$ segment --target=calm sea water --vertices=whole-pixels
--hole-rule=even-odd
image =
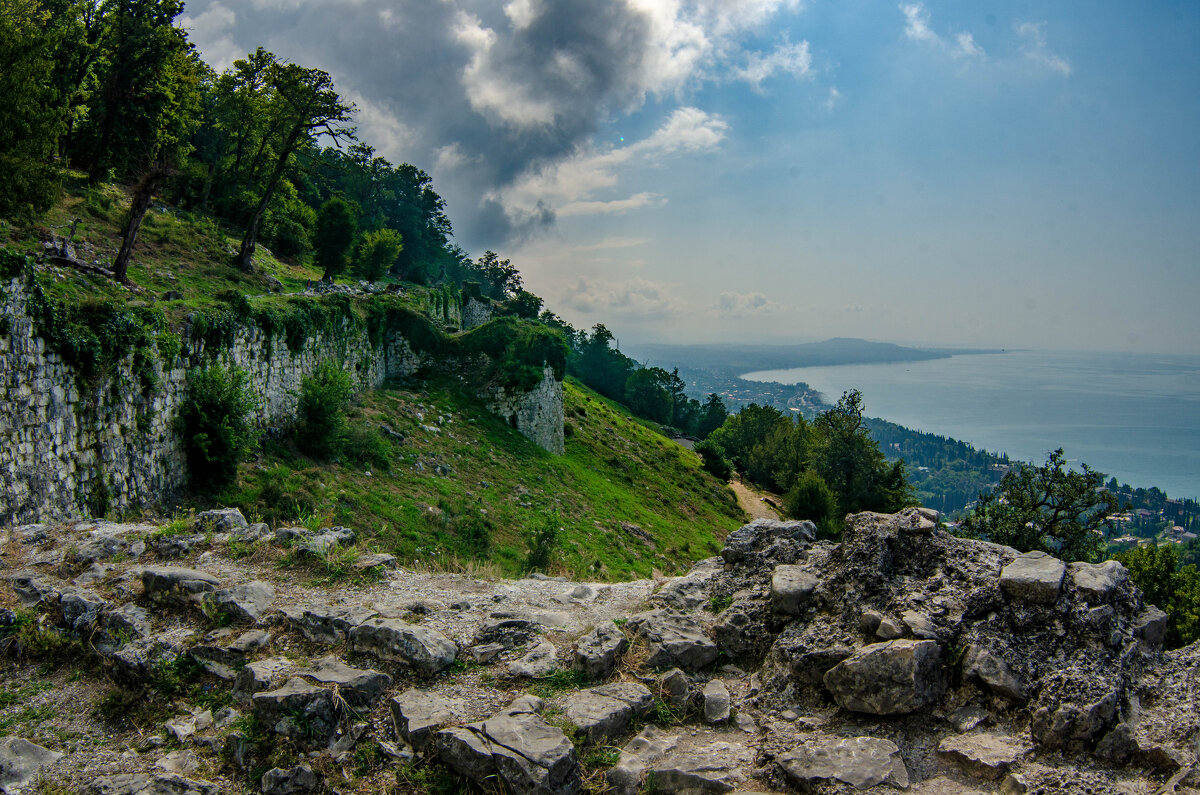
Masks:
[[[1200,356],[1182,356],[1019,351],[999,354],[967,355],[923,362],[802,368],[749,373],[745,379],[786,383],[806,382],[833,403],[845,390],[858,388],[863,394],[868,413],[915,429],[957,438],[993,452],[1007,452],[1012,458],[1043,463],[1048,452],[1061,446],[1073,462],[1081,462],[1136,487],[1158,486],[1173,497],[1200,497]]]

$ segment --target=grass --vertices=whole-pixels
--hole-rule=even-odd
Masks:
[[[350,415],[350,427],[376,432],[383,424],[405,436],[404,442],[387,441],[392,470],[385,475],[355,462],[314,462],[287,444],[269,443],[257,460],[242,467],[238,484],[219,498],[274,525],[297,524],[314,527],[342,524],[356,529],[360,543],[394,555],[404,564],[459,571],[487,560],[508,577],[521,574],[528,555],[527,530],[549,520],[563,527],[548,570],[583,578],[614,580],[682,571],[697,559],[717,553],[722,536],[739,525],[743,517],[729,488],[700,469],[699,458],[571,379],[564,384],[566,414],[574,426],[563,456],[551,456],[489,413],[451,377],[412,388],[396,386],[370,392]],[[621,529],[622,522],[634,523],[652,535],[652,545]],[[448,417],[436,434],[420,428]]]

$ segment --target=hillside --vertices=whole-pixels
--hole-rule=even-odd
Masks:
[[[466,564],[510,575],[519,572],[527,552],[526,532],[549,523],[564,529],[550,570],[606,580],[650,575],[654,569],[676,573],[700,558],[715,554],[724,535],[736,527],[743,516],[728,486],[699,469],[699,458],[575,381],[565,384],[566,454],[549,455],[466,395],[452,379],[435,380],[387,387],[365,395],[351,417],[351,430],[377,435],[386,426],[383,459],[320,464],[301,456],[286,443],[268,443],[259,459],[244,468],[237,488],[221,497],[256,519],[279,524],[349,525],[360,533],[359,550],[394,554],[404,563],[456,569]]]

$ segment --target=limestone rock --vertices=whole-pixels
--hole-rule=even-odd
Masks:
[[[731,707],[729,691],[723,680],[713,679],[706,684],[703,691],[705,721],[711,724],[723,723],[729,720]]]
[[[698,670],[714,662],[718,653],[716,645],[705,633],[702,626],[692,616],[669,610],[655,610],[639,614],[630,619],[629,624],[646,643],[650,653],[645,665],[652,668],[675,666],[688,670]]]
[[[645,728],[622,749],[618,762],[606,772],[605,779],[615,795],[635,795],[639,791],[644,774],[650,765],[662,759],[678,746],[680,737],[677,733],[668,733],[651,724]]]
[[[35,779],[41,769],[56,762],[62,757],[61,753],[55,752],[22,738],[9,736],[0,740],[0,791],[7,793],[19,792]]]
[[[153,775],[141,774],[123,774],[99,777],[92,780],[87,791],[92,795],[219,795],[220,791],[217,786],[206,781],[189,779],[177,774],[162,773]]]
[[[502,644],[496,643],[487,643],[470,647],[466,650],[475,662],[481,664],[487,664],[491,662],[503,652],[505,648]]]
[[[274,768],[266,772],[262,777],[261,784],[263,795],[295,795],[314,791],[318,785],[317,777],[308,765],[298,765],[289,769]]]
[[[372,618],[350,630],[350,641],[356,651],[373,655],[381,659],[405,663],[421,674],[432,675],[450,666],[456,658],[457,646],[438,631],[423,626],[410,624],[398,619]]]
[[[655,793],[721,793],[730,791],[747,780],[746,770],[753,761],[754,752],[745,746],[728,742],[713,742],[697,745],[675,754],[670,754],[652,765],[648,771],[646,792]]]
[[[214,609],[227,615],[234,623],[257,623],[263,614],[275,600],[275,589],[271,584],[257,580],[230,588],[217,590],[207,597]]]
[[[965,653],[962,664],[962,672],[965,679],[979,681],[990,691],[1016,702],[1024,702],[1026,698],[1025,688],[1022,682],[1012,671],[1004,659],[978,644],[971,644]]]
[[[318,605],[307,607],[282,606],[280,610],[289,625],[313,642],[333,645],[347,640],[351,630],[377,614],[375,611],[356,606],[340,607]]]
[[[291,660],[281,657],[271,657],[248,663],[237,672],[233,687],[233,695],[236,700],[249,701],[255,693],[270,689],[280,684],[295,671],[296,665]]]
[[[808,604],[819,582],[817,577],[800,566],[794,565],[781,565],[775,568],[771,582],[771,594],[773,607],[776,612],[786,615],[799,615]]]
[[[311,685],[299,678],[293,677],[283,686],[274,690],[255,693],[252,699],[255,713],[261,724],[304,744],[321,747],[326,746],[335,734],[338,723],[331,691]]]
[[[339,694],[349,706],[357,708],[370,708],[380,699],[393,682],[389,675],[370,669],[359,669],[351,667],[334,655],[328,655],[314,661],[312,669],[301,671],[299,675],[323,684],[334,685],[337,689]]]
[[[1135,620],[1133,628],[1134,636],[1140,640],[1147,648],[1153,651],[1161,650],[1165,636],[1168,620],[1167,614],[1155,606],[1149,605],[1142,610]]]
[[[564,714],[592,743],[618,735],[625,730],[633,716],[645,715],[653,705],[653,696],[645,686],[638,683],[621,682],[588,689],[569,695],[564,702]]]
[[[224,508],[201,512],[196,516],[195,527],[198,532],[228,533],[248,526],[248,522],[238,508]]]
[[[443,729],[436,734],[436,745],[441,759],[454,772],[481,784],[496,776],[515,795],[574,795],[582,789],[581,773],[574,745],[561,730],[546,723],[535,711],[544,705],[539,699],[522,696],[505,709],[484,721],[457,728]]]
[[[504,611],[498,611],[489,615],[476,635],[475,644],[500,643],[506,650],[530,642],[536,638],[541,630],[541,624],[535,619],[527,614]]]
[[[389,703],[394,726],[398,739],[409,744],[412,748],[419,751],[425,750],[438,729],[461,718],[460,705],[444,696],[434,693],[411,688],[391,699]]]
[[[1129,581],[1128,571],[1120,562],[1110,560],[1097,564],[1078,562],[1070,563],[1068,567],[1074,586],[1090,604],[1099,604],[1107,601]]]
[[[901,714],[915,711],[934,703],[945,691],[945,682],[941,666],[941,647],[933,640],[894,640],[868,646],[839,663],[825,674],[824,683],[836,702],[844,708],[859,712],[882,715]]]
[[[508,667],[509,674],[515,677],[528,678],[541,678],[549,675],[557,669],[557,648],[547,639],[542,639],[538,644],[519,659],[510,663]]]
[[[607,677],[615,670],[618,660],[628,647],[628,642],[623,632],[612,623],[603,623],[596,626],[591,632],[579,639],[573,652],[573,665],[574,669],[594,679],[602,679]]]
[[[142,581],[146,596],[151,602],[166,601],[186,602],[193,597],[216,590],[219,580],[211,575],[194,569],[158,566],[145,568],[142,572]]]
[[[103,609],[108,605],[107,601],[94,592],[81,588],[70,587],[61,591],[59,604],[64,623],[72,629],[79,631],[87,630],[95,626]]]
[[[951,736],[943,739],[938,746],[939,755],[953,762],[969,774],[989,780],[999,780],[1007,774],[1010,768],[1023,758],[1030,750],[1026,745],[1007,735],[984,732]]]
[[[680,668],[674,668],[663,673],[658,679],[658,690],[666,701],[673,707],[678,710],[686,709],[689,699],[691,688],[691,684],[686,674]]]
[[[861,789],[887,784],[906,790],[909,785],[909,774],[896,744],[888,740],[870,737],[845,738],[816,740],[803,743],[794,750],[777,758],[777,762],[792,782],[805,791],[823,783],[839,782]]]
[[[1053,604],[1058,598],[1066,570],[1065,564],[1060,560],[1044,553],[1035,551],[1023,554],[1002,569],[1000,577],[1001,588],[1011,599],[1038,604]]]
[[[688,573],[680,577],[672,578],[662,585],[650,599],[654,603],[684,611],[695,609],[709,602],[709,587],[715,576],[723,570],[722,558],[709,558],[696,563]]]

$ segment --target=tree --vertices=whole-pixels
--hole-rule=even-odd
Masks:
[[[360,246],[356,260],[356,274],[372,283],[385,274],[395,263],[403,247],[401,235],[393,229],[385,228],[366,233]]]
[[[624,402],[634,414],[658,423],[668,423],[671,418],[672,406],[671,395],[662,385],[662,377],[666,373],[658,368],[641,368],[630,374],[626,380],[624,392]]]
[[[312,376],[303,379],[297,411],[297,444],[304,452],[317,459],[327,459],[337,454],[342,446],[347,429],[346,409],[353,396],[353,383],[350,375],[334,363],[328,361],[318,364]]]
[[[65,128],[66,114],[52,80],[63,34],[52,13],[35,0],[6,0],[0,7],[0,163],[0,216],[33,216],[49,209],[59,188],[59,170],[53,163],[60,135]]]
[[[700,412],[697,427],[696,435],[703,439],[707,437],[724,423],[728,416],[728,411],[720,396],[715,393],[710,393]]]
[[[318,214],[316,230],[314,238],[316,265],[323,269],[323,280],[329,282],[344,269],[357,231],[356,213],[354,207],[342,198],[336,196],[323,203]]]
[[[253,269],[253,257],[261,225],[274,192],[284,174],[290,159],[302,145],[310,143],[314,135],[324,135],[336,143],[354,137],[354,129],[347,124],[355,109],[353,104],[344,104],[334,89],[332,78],[324,71],[276,61],[272,55],[265,73],[273,95],[268,107],[274,154],[274,164],[261,190],[261,196],[249,219],[237,259],[240,268],[247,273]]]
[[[516,296],[522,289],[522,279],[517,269],[508,258],[501,260],[495,252],[488,250],[478,260],[475,266],[476,271],[484,283],[484,294],[496,300],[503,300],[512,296]]]
[[[838,504],[836,495],[818,474],[810,470],[800,474],[783,497],[783,506],[787,514],[793,518],[812,521],[820,527],[825,535],[836,536],[836,522],[838,518]]]
[[[998,487],[981,494],[974,512],[965,519],[962,526],[965,533],[1014,547],[1021,551],[1041,550],[1069,561],[1097,559],[1105,548],[1103,529],[1107,515],[1117,508],[1117,498],[1103,488],[1104,474],[1091,470],[1085,463],[1078,472],[1068,469],[1062,448],[1051,453],[1045,466],[1037,467],[1021,464],[1007,472]]]
[[[724,449],[717,443],[706,439],[695,445],[695,452],[700,455],[703,469],[723,481],[728,481],[733,473],[733,466],[731,461],[726,457]]]
[[[1185,646],[1200,638],[1200,577],[1194,565],[1181,566],[1178,553],[1173,544],[1158,546],[1149,543],[1118,554],[1115,558],[1129,570],[1132,580],[1142,591],[1146,602],[1156,605],[1169,615],[1164,646],[1169,649]]]
[[[912,490],[905,476],[902,460],[889,465],[875,441],[871,439],[863,423],[864,404],[861,393],[856,389],[843,394],[835,406],[819,415],[812,425],[812,438],[808,456],[811,467],[837,495],[841,514],[866,510],[892,513],[912,503]]]
[[[177,419],[183,440],[192,485],[199,489],[218,489],[236,481],[238,465],[254,447],[258,434],[250,418],[257,405],[248,385],[246,371],[236,368],[228,370],[218,364],[205,369],[193,368],[187,375],[187,390]]]

